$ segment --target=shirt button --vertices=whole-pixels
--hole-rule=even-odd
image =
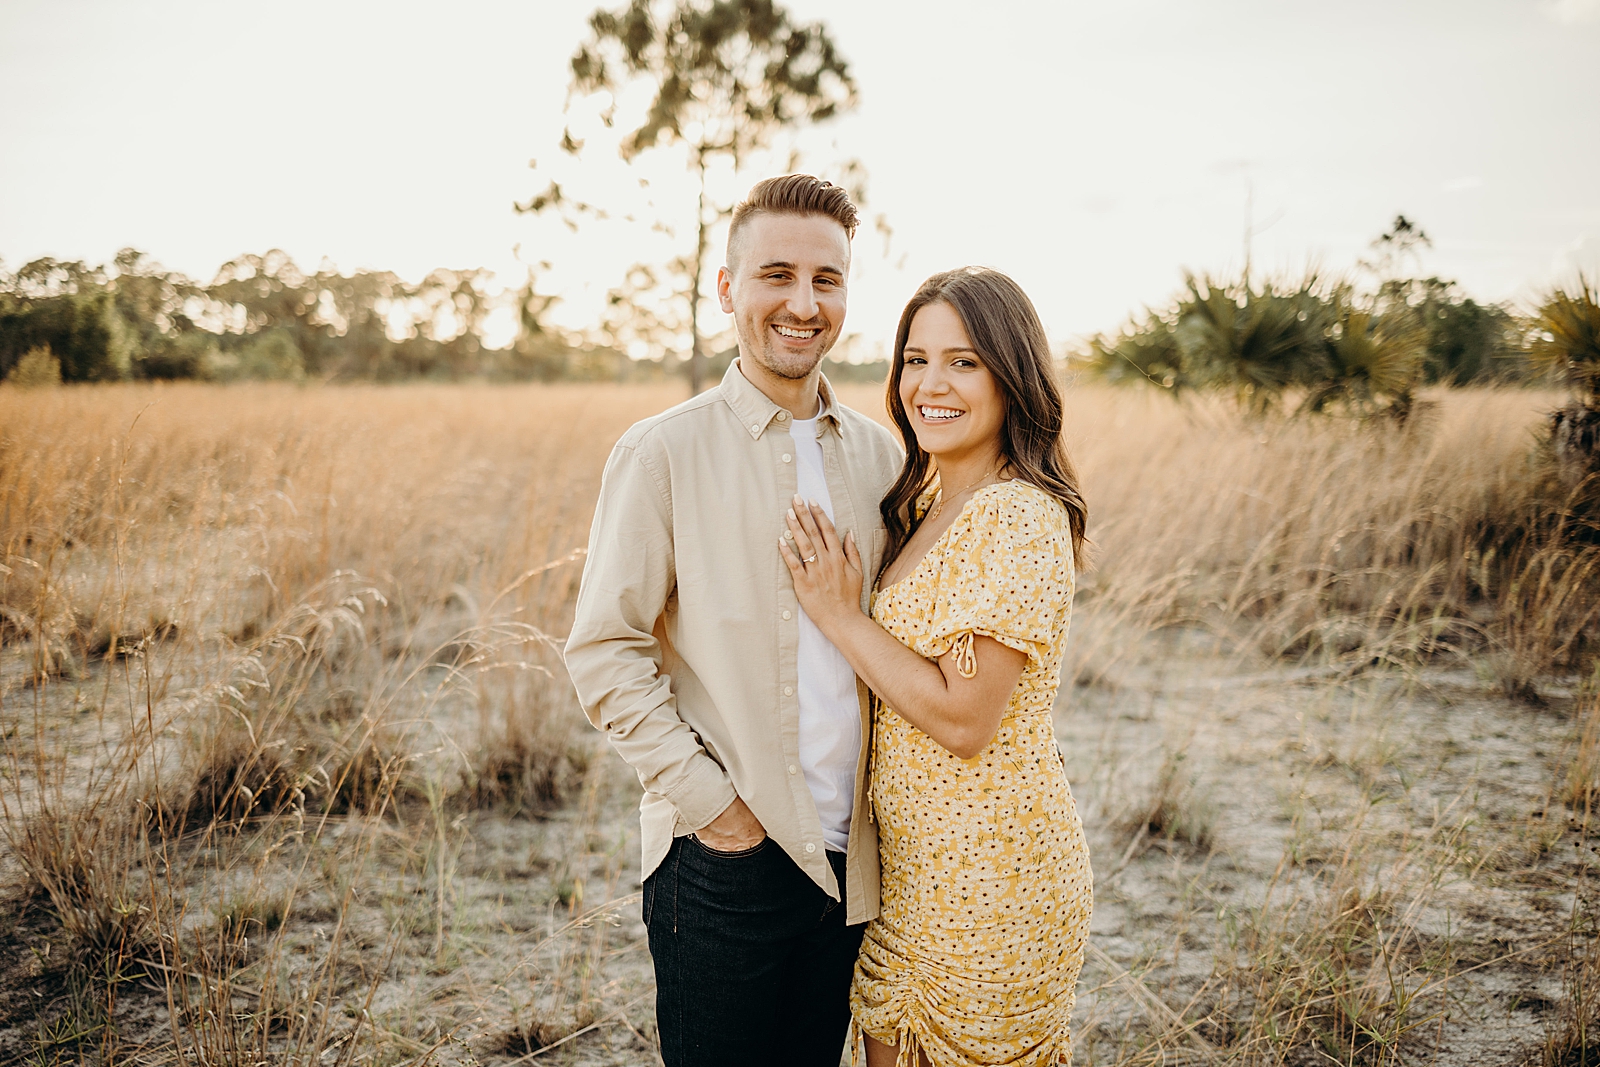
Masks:
[[[752,433],[759,433],[761,428],[760,423],[755,423],[757,424],[752,424],[750,428]]]
[[[815,853],[816,847],[814,843],[806,843],[804,851],[808,854]]]
[[[786,453],[782,455],[782,462],[786,463],[790,463],[792,460],[792,456]]]
[[[785,686],[782,693],[786,696],[792,696],[794,690],[789,686]]]
[[[788,412],[784,411],[780,411],[776,416],[779,421],[786,421],[789,417]]]
[[[784,610],[782,613],[782,618],[785,620],[789,620],[791,617],[791,612],[788,610]]]
[[[797,773],[797,769],[795,765],[792,764],[787,767],[788,774],[793,775]]]

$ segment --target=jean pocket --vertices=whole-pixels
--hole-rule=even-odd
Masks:
[[[771,840],[770,836],[764,838],[756,844],[748,848],[734,851],[725,851],[714,849],[700,840],[697,835],[691,834],[689,839],[703,855],[720,859],[738,859],[752,856],[764,850]]]

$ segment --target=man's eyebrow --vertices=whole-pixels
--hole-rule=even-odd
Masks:
[[[759,265],[758,270],[763,271],[774,269],[781,269],[793,271],[798,271],[796,263],[785,261],[768,261]],[[845,273],[844,269],[834,266],[826,265],[817,268],[817,273],[835,274],[842,277]]]

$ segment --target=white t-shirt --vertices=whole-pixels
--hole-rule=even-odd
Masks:
[[[826,847],[838,851],[846,851],[854,802],[854,783],[861,742],[860,715],[855,674],[845,657],[823,634],[802,610],[799,617],[798,646],[799,715],[799,759],[819,815]],[[823,451],[816,435],[817,419],[791,420],[790,431],[794,442],[798,492],[805,500],[817,502],[832,520],[833,511],[824,473]]]

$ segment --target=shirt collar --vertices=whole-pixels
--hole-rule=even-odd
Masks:
[[[758,439],[780,412],[784,411],[743,375],[739,368],[740,360],[736,358],[730,363],[719,388],[721,395],[752,439]],[[825,376],[819,375],[819,407],[818,418],[821,423],[833,426],[836,432],[843,432],[836,395]]]

